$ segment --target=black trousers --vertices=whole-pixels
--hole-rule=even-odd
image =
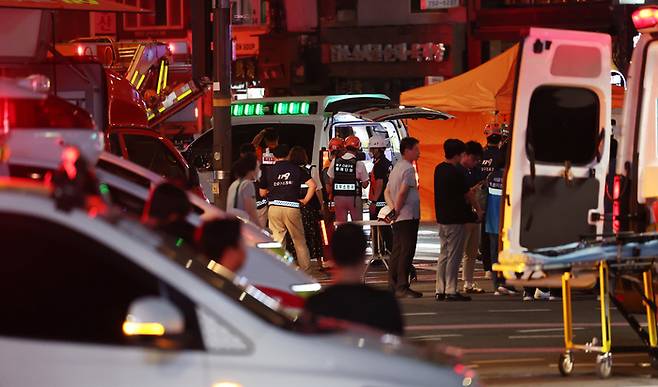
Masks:
[[[406,220],[394,222],[392,227],[393,233],[393,242],[392,251],[390,259],[389,280],[389,287],[394,291],[403,291],[409,288],[408,275],[409,277],[409,270],[415,255],[419,226],[419,219],[413,220]]]

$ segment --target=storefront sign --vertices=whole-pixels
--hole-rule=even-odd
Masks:
[[[116,20],[116,14],[112,13],[90,12],[90,32],[91,36],[102,35],[114,35],[117,33]]]
[[[421,0],[420,5],[421,10],[429,10],[442,9],[458,7],[460,2],[459,0]]]
[[[344,45],[336,44],[330,45],[330,63],[351,62],[405,62],[409,61],[424,62],[443,62],[446,58],[446,46],[442,43],[401,43],[397,44],[364,44]]]

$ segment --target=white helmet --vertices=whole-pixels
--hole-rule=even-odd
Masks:
[[[369,148],[388,148],[390,143],[389,144],[389,139],[385,137],[382,135],[374,135],[370,138],[369,143]]]

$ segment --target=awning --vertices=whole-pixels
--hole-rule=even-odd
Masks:
[[[0,0],[0,8],[42,9],[57,10],[89,11],[100,12],[113,12],[136,13],[146,13],[152,11],[136,7],[119,3],[109,0],[88,0],[84,1],[56,0]]]

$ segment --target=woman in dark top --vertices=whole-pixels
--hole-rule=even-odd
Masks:
[[[310,202],[305,206],[301,206],[302,219],[307,245],[312,259],[316,259],[320,264],[323,252],[320,227],[321,215],[321,190],[318,190],[316,194]],[[312,171],[313,166],[309,166],[309,161],[305,149],[300,146],[295,146],[290,150],[289,157],[290,161],[306,171],[313,177],[314,175]],[[307,187],[300,187],[300,199],[306,195]],[[286,246],[292,246],[293,242],[288,234],[286,237]],[[295,250],[291,248],[290,251],[294,252]]]

